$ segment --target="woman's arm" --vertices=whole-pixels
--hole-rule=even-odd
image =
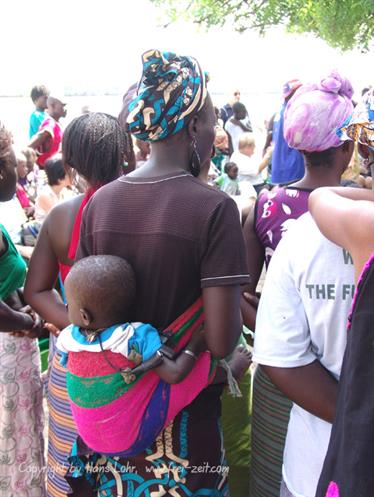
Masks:
[[[32,256],[30,262],[24,290],[24,296],[27,303],[30,304],[35,311],[47,321],[62,329],[69,325],[68,315],[64,304],[58,292],[54,289],[57,279],[59,271],[58,261],[53,248],[49,232],[49,224],[54,221],[53,216],[48,216],[43,224]]]
[[[272,381],[288,398],[312,414],[330,423],[334,420],[336,410],[338,386],[338,383],[332,375],[324,368],[320,362],[316,360],[310,364],[304,366],[292,368],[284,368],[265,366],[261,366]]]
[[[240,313],[240,285],[229,285],[226,286],[202,288],[202,292],[205,315],[205,322],[204,326],[206,343],[208,348],[214,357],[219,358],[224,358],[232,352],[237,344],[242,330],[242,323]]]
[[[255,214],[256,204],[254,204],[248,216],[243,229],[247,253],[247,258],[250,278],[250,283],[244,287],[245,292],[250,294],[255,295],[258,282],[261,275],[265,259],[265,251],[255,231]],[[252,299],[247,299],[242,296],[241,301],[241,308],[244,324],[253,331],[255,330],[256,313],[257,309],[248,301]]]
[[[0,300],[0,330],[4,332],[22,331],[31,330],[34,325],[34,321],[32,317],[28,314],[20,311],[16,311],[12,309],[6,304]]]
[[[366,189],[334,187],[336,188],[325,187],[318,189],[311,193],[309,200],[309,209],[317,224],[322,233],[333,242],[349,251],[354,261],[356,275],[361,271],[363,266],[371,254],[374,250],[374,192]]]
[[[262,159],[258,167],[258,171],[259,173],[261,172],[267,167],[272,156],[272,148],[270,147],[268,147],[265,154]]]

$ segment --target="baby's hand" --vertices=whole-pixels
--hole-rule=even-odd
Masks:
[[[201,352],[205,351],[206,349],[205,332],[203,326],[201,326],[194,332],[191,338],[186,347],[197,355]]]
[[[50,333],[56,337],[60,334],[61,330],[51,323],[46,322],[45,324],[44,322],[44,329],[45,329]]]

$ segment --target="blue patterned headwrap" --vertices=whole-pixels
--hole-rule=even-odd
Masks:
[[[362,97],[362,101],[358,103],[354,110],[352,115],[347,118],[337,133],[341,140],[352,140],[358,143],[369,146],[370,148],[374,150],[374,88],[370,88]]]
[[[188,56],[179,56],[170,52],[161,52],[157,50],[150,50],[142,55],[143,71],[136,95],[128,106],[127,122],[130,133],[134,135],[141,140],[153,142],[162,140],[177,133],[185,126],[189,119],[203,107],[207,95],[206,82],[206,76],[195,59]]]

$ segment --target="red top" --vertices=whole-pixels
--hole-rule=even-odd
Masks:
[[[50,137],[46,144],[41,146],[38,150],[40,154],[37,159],[37,163],[40,167],[44,168],[45,162],[51,157],[60,151],[63,133],[62,129],[60,125],[56,120],[49,116],[48,118],[44,120],[40,126],[39,131],[47,131],[50,135]]]
[[[80,231],[82,219],[83,211],[86,205],[90,199],[99,187],[93,188],[88,189],[83,199],[76,216],[71,237],[70,245],[68,251],[68,259],[74,260],[79,243]],[[72,266],[65,264],[59,262],[60,274],[62,282],[63,284]]]
[[[23,186],[19,183],[17,181],[16,191],[16,195],[23,209],[29,207],[30,207],[30,201],[26,191]]]

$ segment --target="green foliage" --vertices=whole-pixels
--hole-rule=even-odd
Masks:
[[[174,21],[182,17],[194,21],[207,27],[228,24],[232,25],[234,29],[241,32],[250,29],[256,29],[263,35],[270,27],[282,24],[291,32],[310,32],[323,39],[333,46],[345,50],[357,47],[365,51],[369,49],[372,43],[374,34],[374,0],[151,0],[164,9],[170,20]]]

